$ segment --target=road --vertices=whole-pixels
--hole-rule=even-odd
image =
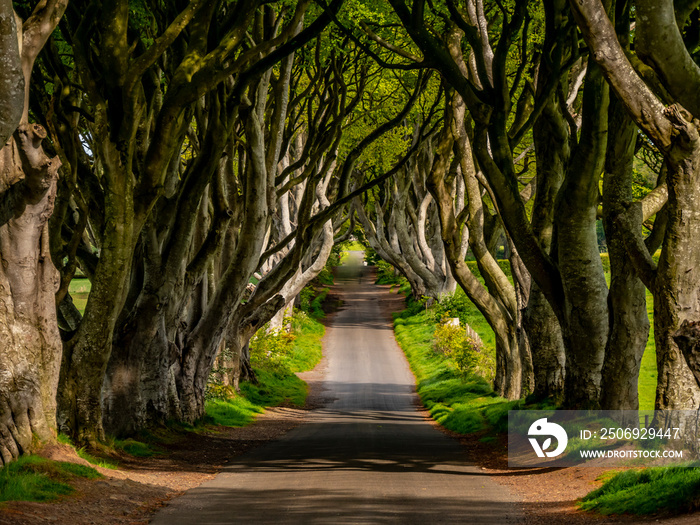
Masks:
[[[383,524],[484,523],[502,524],[519,522],[521,517],[513,495],[468,461],[458,442],[437,430],[415,408],[414,379],[378,304],[378,297],[387,291],[371,284],[368,278],[349,277],[347,267],[342,289],[343,309],[335,315],[324,350],[328,361],[323,385],[332,402],[312,413],[310,421],[289,432],[281,439],[237,458],[217,477],[177,499],[157,515],[152,523],[160,525],[244,523],[292,523],[315,524],[353,523]]]

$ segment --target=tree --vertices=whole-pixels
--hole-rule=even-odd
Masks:
[[[639,276],[654,295],[654,329],[657,351],[658,380],[656,406],[660,409],[696,408],[700,403],[700,391],[674,338],[684,321],[695,322],[700,316],[700,303],[697,299],[697,292],[700,287],[700,271],[693,262],[700,259],[700,212],[700,187],[697,183],[700,154],[700,137],[698,133],[698,121],[692,116],[700,111],[696,96],[700,70],[686,48],[679,27],[685,25],[686,18],[680,15],[677,20],[672,1],[654,2],[643,0],[636,2],[637,25],[635,43],[640,56],[652,71],[650,84],[640,76],[627,58],[604,7],[599,0],[570,3],[583,35],[604,75],[630,116],[664,155],[668,168],[666,177],[668,189],[665,235],[658,266],[654,261],[642,237],[640,225],[644,214],[642,203],[631,204],[617,216],[618,225],[626,229],[625,246]],[[659,97],[670,97],[674,104],[665,109]]]
[[[41,144],[47,133],[42,126],[29,123],[28,114],[29,85],[35,59],[65,10],[67,2],[59,0],[40,2],[24,23],[14,12],[10,0],[3,0],[0,4],[0,55],[3,61],[0,82],[3,89],[0,105],[0,136],[3,145],[0,151],[0,253],[3,262],[0,273],[0,459],[4,465],[38,444],[55,439],[56,431],[55,407],[61,349],[53,297],[58,284],[58,277],[48,250],[48,221],[53,209],[60,159],[47,156]]]
[[[100,12],[94,3],[74,3],[42,62],[53,88],[42,109],[70,178],[59,197],[62,221],[54,221],[54,259],[62,272],[61,309],[65,340],[59,404],[59,425],[79,443],[94,445],[104,437],[102,422],[102,386],[115,341],[114,333],[129,340],[131,331],[144,332],[139,346],[150,344],[148,332],[157,333],[169,350],[153,350],[167,359],[153,359],[167,368],[173,343],[158,326],[159,308],[178,313],[180,303],[191,299],[189,292],[171,297],[167,292],[182,287],[185,263],[192,249],[202,252],[190,268],[184,288],[194,287],[200,296],[210,257],[230,218],[227,207],[218,208],[210,241],[192,248],[200,201],[205,191],[212,191],[214,205],[224,205],[225,187],[209,186],[240,110],[245,113],[249,90],[267,70],[313,38],[329,23],[325,14],[301,30],[308,2],[299,2],[293,9],[255,1],[235,5],[194,0],[177,9],[173,3],[147,2],[134,9],[127,0],[108,3]],[[77,315],[65,293],[78,263],[93,284],[84,316]],[[182,160],[193,150],[192,140],[201,140],[203,158],[184,164]],[[142,265],[141,257],[153,255],[151,249],[166,246],[165,259]],[[137,311],[149,312],[143,323],[127,324]],[[245,33],[253,29],[256,45],[251,46]],[[178,216],[174,212],[183,212],[183,223],[167,224]],[[227,300],[234,300],[240,291],[236,286]],[[280,20],[277,28],[269,20]]]

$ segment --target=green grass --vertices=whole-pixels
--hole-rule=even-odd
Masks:
[[[331,288],[323,288],[310,303],[309,315],[315,320],[319,320],[325,318],[325,313],[322,306]]]
[[[493,333],[483,317],[462,291],[458,290],[454,296],[427,310],[421,304],[409,300],[407,309],[395,316],[395,332],[397,341],[406,354],[417,381],[417,391],[424,405],[436,421],[448,429],[465,434],[483,432],[480,440],[486,443],[496,441],[498,435],[507,432],[507,411],[515,408],[549,409],[555,406],[542,404],[527,405],[522,401],[508,401],[495,395],[489,383],[475,375],[461,375],[450,358],[433,351],[433,336],[437,316],[459,317],[462,323],[467,323],[480,335],[488,351],[494,352],[495,343]],[[611,474],[602,487],[586,496],[580,504],[583,509],[597,511],[603,514],[618,514],[627,513],[648,514],[661,511],[684,512],[700,508],[700,468],[663,467],[641,470],[631,470]],[[652,326],[642,361],[639,380],[640,409],[653,409],[657,379],[655,346],[653,335],[653,298],[647,291],[647,307]],[[380,268],[379,277],[398,286],[405,294],[409,293],[405,279],[395,278],[389,268]]]
[[[585,510],[594,510],[604,515],[615,514],[650,514],[661,512],[681,513],[696,510],[700,505],[700,468],[691,468],[680,466],[656,467],[639,470],[623,471],[613,476],[598,489],[585,496],[578,505]]]
[[[94,456],[86,451],[85,447],[81,447],[76,450],[78,456],[92,464],[102,468],[111,469],[118,469],[119,463],[115,460],[109,458],[99,457]]]
[[[207,401],[206,406],[208,422],[219,425],[238,427],[250,424],[265,408],[287,404],[301,407],[305,405],[308,388],[307,384],[297,377],[296,373],[312,369],[320,360],[322,356],[321,340],[324,334],[324,327],[315,319],[305,314],[296,314],[292,322],[294,339],[288,348],[273,346],[278,350],[277,355],[268,355],[264,347],[255,350],[260,355],[251,355],[251,360],[258,380],[257,384],[247,382],[240,384],[240,394],[230,399],[212,399]],[[268,339],[270,346],[274,340]]]
[[[149,457],[158,453],[151,445],[132,439],[122,440],[111,438],[102,448],[99,452],[105,452],[111,449],[116,449],[121,450],[135,457]],[[102,468],[115,469],[119,469],[119,462],[113,458],[98,456],[89,453],[85,447],[76,448],[69,436],[62,434],[58,434],[57,441],[62,444],[71,446],[75,451],[78,456],[92,464]]]
[[[435,420],[447,429],[465,434],[487,430],[502,430],[507,423],[507,411],[519,405],[520,401],[510,402],[496,395],[488,382],[478,375],[462,375],[450,358],[436,352],[433,348],[434,316],[432,312],[410,308],[395,316],[395,332],[397,341],[405,353],[417,380],[417,390],[422,402]]]
[[[69,292],[77,309],[83,314],[91,288],[91,282],[86,278],[74,278],[69,285]]]
[[[651,327],[644,354],[642,359],[638,384],[639,410],[654,410],[657,380],[656,350],[654,338],[653,321],[653,297],[647,289],[646,295],[647,309]],[[466,296],[459,286],[453,297],[447,301],[449,307],[454,305],[454,311],[448,311],[444,314],[449,317],[459,317],[462,324],[467,323],[478,333],[484,343],[484,347],[495,356],[495,337],[493,331],[477,308]],[[402,291],[406,290],[407,283],[404,277],[393,275],[393,267],[387,263],[381,262],[378,266],[378,275],[377,284],[397,284],[402,286]],[[467,261],[467,264],[473,273],[483,282],[475,261]],[[511,281],[509,262],[505,260],[499,260],[499,264]],[[607,271],[605,275],[608,284],[610,278],[607,254],[601,254],[604,267]],[[658,252],[654,257],[658,260]]]
[[[81,465],[70,463],[53,461],[32,455],[21,457],[0,470],[0,501],[34,501],[41,502],[54,500],[64,495],[71,494],[74,490],[70,483],[74,479],[78,477],[92,479],[102,477],[95,469]]]
[[[121,450],[132,456],[144,458],[162,454],[160,450],[152,444],[132,439],[127,439],[123,440],[115,438],[111,444],[115,449]]]
[[[647,289],[646,296],[647,310],[651,325],[649,336],[642,359],[638,384],[639,410],[653,410],[655,405],[655,400],[658,372],[657,373],[656,352],[653,323],[653,297]]]

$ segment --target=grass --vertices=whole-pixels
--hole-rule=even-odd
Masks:
[[[144,458],[162,454],[160,450],[154,447],[154,445],[133,439],[127,439],[123,440],[119,439],[114,439],[111,444],[116,449],[121,450],[132,456]]]
[[[217,425],[238,427],[250,424],[265,408],[287,404],[300,407],[305,405],[308,388],[307,384],[297,377],[296,373],[312,369],[320,360],[322,356],[321,340],[325,329],[316,319],[304,313],[296,313],[292,321],[292,331],[294,338],[289,345],[280,344],[274,336],[265,336],[260,346],[251,345],[251,361],[258,380],[257,384],[247,382],[240,384],[240,395],[224,399],[209,399],[206,404],[207,421]]]
[[[653,296],[647,289],[646,294],[647,311],[651,326],[649,336],[642,359],[638,382],[639,410],[653,410],[655,403],[657,376],[656,352],[653,325]],[[495,355],[495,339],[493,331],[477,308],[466,296],[459,286],[454,295],[447,303],[455,306],[454,312],[446,312],[447,316],[459,317],[462,324],[467,323],[477,332],[484,343],[486,349]],[[392,268],[388,263],[383,262],[378,265],[378,277],[377,284],[397,284],[406,287],[406,279],[400,276],[394,276]],[[512,282],[508,260],[499,260],[499,264]],[[483,282],[475,261],[466,261],[473,273]],[[607,255],[603,253],[602,257],[605,267],[608,271],[605,275],[609,284],[609,262],[606,266]]]
[[[69,483],[76,478],[96,479],[102,476],[95,469],[73,463],[53,461],[33,455],[26,455],[9,464],[0,470],[0,501],[33,501],[40,502],[51,501],[75,491]]]
[[[598,489],[590,493],[582,499],[578,506],[585,510],[594,510],[604,515],[615,514],[653,514],[659,512],[681,513],[696,510],[700,505],[700,468],[689,468],[685,466],[674,466],[670,467],[654,467],[641,470],[630,470],[619,472],[608,480]]]
[[[122,451],[132,456],[144,458],[164,453],[154,443],[161,441],[145,431],[145,441],[140,441],[132,438],[122,439],[110,438],[104,447],[105,450],[114,449]],[[88,453],[85,447],[76,448],[69,437],[64,434],[59,434],[57,439],[59,443],[65,444],[74,448],[78,456],[92,464],[103,468],[114,469],[119,468],[119,462],[109,457],[98,457]],[[146,441],[153,441],[148,443]]]
[[[349,257],[349,251],[360,251],[365,252],[367,248],[360,243],[356,241],[347,242],[342,245],[342,250],[340,254],[339,262],[342,264],[346,262]]]
[[[91,282],[86,278],[74,278],[69,285],[69,292],[77,309],[83,314],[86,306],[88,297],[91,289]]]
[[[315,320],[320,320],[325,317],[325,313],[323,310],[323,303],[331,289],[327,287],[322,289],[310,303],[309,315]]]
[[[73,447],[76,453],[79,457],[92,464],[102,468],[114,469],[118,469],[118,462],[110,458],[97,457],[87,452],[85,447],[76,448],[70,437],[64,434],[58,434],[57,440],[59,443]]]
[[[653,323],[653,297],[647,289],[646,296],[647,311],[651,326],[649,336],[642,359],[638,384],[639,410],[653,410],[655,405],[655,401],[657,381],[658,376],[656,358],[656,352]]]
[[[507,424],[507,411],[521,405],[522,401],[508,401],[496,395],[487,381],[476,374],[466,375],[459,372],[456,365],[450,358],[436,352],[433,348],[433,334],[435,327],[434,315],[430,310],[426,311],[418,306],[395,315],[395,333],[397,341],[405,353],[417,380],[417,390],[422,402],[436,421],[446,428],[456,432],[466,434],[483,431],[495,432],[504,431]]]
[[[82,447],[75,450],[78,456],[92,464],[102,468],[111,469],[118,469],[119,463],[113,459],[102,457],[98,457],[94,456],[86,451],[85,447]]]

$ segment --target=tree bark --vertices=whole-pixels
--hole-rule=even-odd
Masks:
[[[44,153],[41,143],[47,134],[40,125],[22,124],[13,138],[0,152],[0,198],[3,202],[0,217],[0,253],[3,263],[0,267],[0,393],[0,460],[5,464],[32,449],[35,435],[41,443],[56,438],[56,393],[61,352],[61,345],[57,322],[54,295],[58,287],[58,273],[53,265],[48,248],[48,220],[53,210],[60,160],[56,157],[51,159]]]
[[[23,112],[25,79],[22,71],[20,50],[17,23],[11,0],[0,0],[0,93],[3,93],[0,97],[0,146],[5,145],[16,129],[21,119]]]
[[[635,410],[639,409],[638,394],[638,384],[642,358],[649,335],[649,322],[646,306],[646,288],[635,272],[626,250],[624,237],[628,233],[619,227],[615,218],[632,199],[634,149],[637,138],[637,128],[616,98],[610,104],[610,132],[603,186],[603,222],[610,263],[611,280],[608,301],[610,313],[610,332],[606,348],[601,385],[601,408],[607,410]]]
[[[607,133],[608,87],[598,67],[591,58],[588,65],[583,107],[583,119],[580,142],[572,159],[558,199],[555,222],[557,231],[558,265],[565,291],[563,334],[567,349],[566,368],[565,403],[571,407],[595,407],[599,402],[601,374],[608,332],[607,288],[596,235],[596,222],[599,194],[599,182],[604,163]]]
[[[682,324],[680,328],[673,335],[675,341],[682,353],[688,365],[694,376],[699,387],[700,387],[700,322],[690,322],[686,320]]]
[[[2,263],[0,267],[0,465],[6,464],[39,444],[56,438],[56,393],[61,355],[61,345],[54,297],[59,285],[58,273],[53,264],[49,250],[49,218],[53,212],[60,161],[58,157],[51,158],[43,151],[42,142],[47,136],[46,130],[38,124],[29,124],[27,116],[29,86],[34,60],[65,10],[66,2],[48,1],[39,4],[24,25],[14,12],[10,0],[1,0],[0,5],[0,256]]]
[[[641,206],[632,206],[620,218],[621,224],[627,227],[626,248],[638,274],[654,294],[654,332],[656,344],[658,376],[656,409],[694,409],[700,406],[700,390],[682,355],[673,336],[684,320],[697,321],[700,317],[700,270],[695,263],[700,257],[700,185],[696,182],[700,176],[700,142],[697,120],[683,114],[676,105],[665,109],[662,104],[631,66],[616,36],[614,29],[599,0],[591,0],[584,2],[569,1],[578,24],[611,86],[635,122],[654,142],[664,155],[669,165],[666,236],[657,268],[640,235],[631,225],[641,218]],[[654,31],[654,24],[652,20],[643,26],[644,31]],[[650,1],[637,4],[643,11],[651,6]],[[691,83],[695,72],[690,72],[682,78]],[[663,49],[647,48],[648,53],[665,53]],[[632,221],[624,215],[636,215]],[[660,30],[668,29],[661,23]]]
[[[564,179],[571,153],[569,126],[564,116],[567,102],[562,100],[562,93],[568,91],[568,83],[561,79],[562,89],[555,91],[546,102],[540,117],[533,126],[533,143],[537,167],[534,204],[532,209],[531,222],[533,231],[544,251],[551,255],[554,236],[554,220],[556,199]],[[534,378],[534,395],[539,398],[550,397],[558,402],[563,400],[564,393],[566,356],[561,328],[556,315],[534,278],[531,282],[528,302],[523,314],[523,323],[529,340],[532,355]],[[545,47],[550,48],[556,43],[556,35],[563,22],[563,1],[545,8],[546,18]],[[546,92],[549,76],[555,73],[548,61],[541,61],[539,65],[536,91],[538,96],[543,96]]]

